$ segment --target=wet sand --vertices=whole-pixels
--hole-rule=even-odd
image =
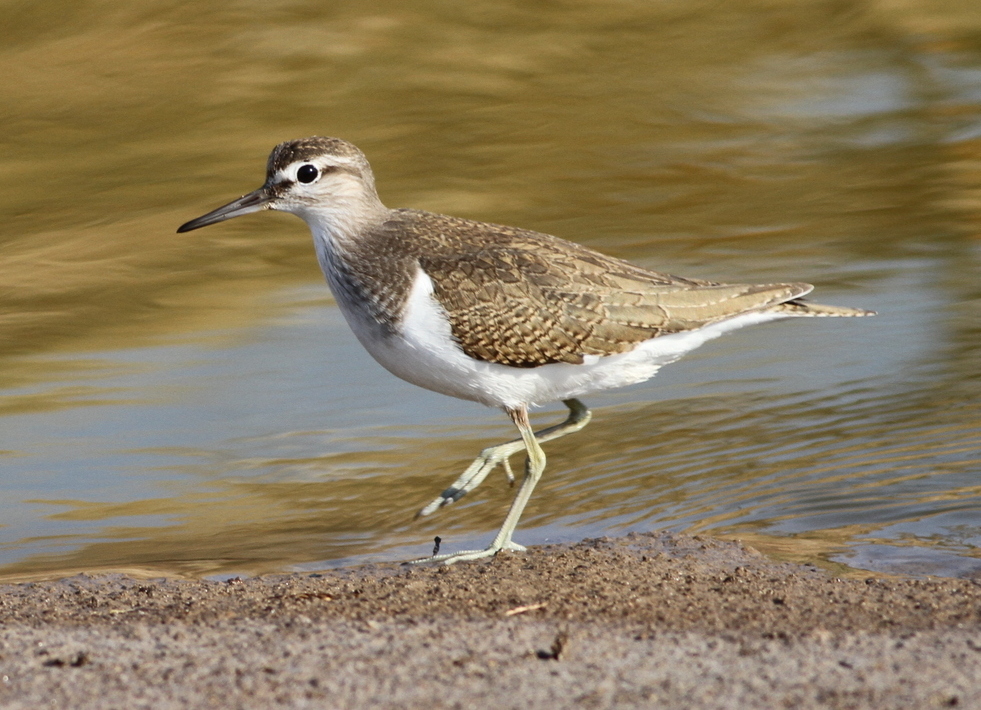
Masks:
[[[676,708],[877,708],[981,707],[981,582],[961,579],[837,579],[814,567],[776,563],[740,544],[656,533],[546,547],[453,567],[378,565],[322,572],[222,581],[138,579],[123,575],[77,576],[62,581],[0,585],[0,706],[7,708],[364,707],[397,708],[657,707]]]

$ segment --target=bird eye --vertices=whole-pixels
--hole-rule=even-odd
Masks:
[[[314,165],[308,164],[303,164],[297,171],[297,180],[302,183],[308,184],[313,182],[319,177],[319,171]]]

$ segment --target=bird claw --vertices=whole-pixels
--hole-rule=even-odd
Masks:
[[[463,561],[471,561],[496,556],[500,551],[527,552],[526,547],[512,541],[508,541],[499,546],[492,545],[484,550],[470,550],[431,556],[408,561],[402,565],[411,565],[436,562],[448,565]]]

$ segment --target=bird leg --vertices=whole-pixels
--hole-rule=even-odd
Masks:
[[[512,536],[522,513],[546,465],[546,458],[539,442],[551,440],[583,428],[591,417],[589,410],[575,398],[563,401],[571,412],[564,422],[536,434],[530,426],[526,406],[506,410],[521,434],[521,439],[484,450],[478,458],[448,491],[460,485],[462,492],[455,497],[447,496],[447,491],[423,511],[424,514],[456,499],[479,484],[492,468],[523,447],[528,453],[523,480],[501,528],[488,548],[434,556],[413,561],[413,563],[439,561],[446,564],[492,556],[503,549],[518,551],[524,551],[524,547],[512,541]],[[474,472],[470,470],[479,465],[480,469]]]
[[[510,483],[515,481],[509,462],[510,456],[526,448],[524,440],[520,438],[506,443],[486,448],[454,482],[435,499],[417,513],[416,518],[426,516],[445,506],[458,500],[477,487],[496,466],[501,464]],[[535,433],[535,437],[539,443],[553,440],[582,429],[591,420],[591,411],[576,398],[562,401],[569,409],[569,414],[566,420],[559,424]]]

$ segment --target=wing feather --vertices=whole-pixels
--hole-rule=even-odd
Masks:
[[[535,367],[553,362],[582,363],[586,355],[609,355],[629,351],[643,341],[666,334],[694,329],[750,311],[761,310],[796,298],[812,290],[808,284],[726,285],[651,271],[546,234],[415,211],[399,210],[402,219],[388,222],[388,229],[397,231],[404,243],[420,243],[416,262],[434,282],[434,296],[446,312],[455,338],[472,358],[518,367]]]

